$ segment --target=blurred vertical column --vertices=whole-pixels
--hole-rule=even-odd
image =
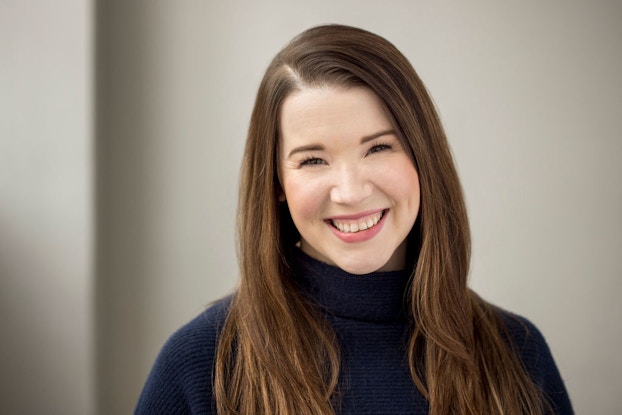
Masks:
[[[230,96],[216,70],[227,71],[228,67],[212,63],[224,48],[222,38],[212,35],[211,30],[219,34],[217,7],[210,2],[133,2],[108,0],[96,2],[97,174],[97,276],[96,280],[97,324],[97,373],[98,413],[103,414],[131,413],[158,350],[174,330],[200,312],[208,303],[228,290],[235,275],[234,224],[237,176],[245,122],[229,122],[228,126],[239,126],[240,132],[221,131],[224,121],[221,96]]]
[[[143,333],[147,295],[150,261],[148,216],[155,207],[149,199],[156,184],[149,169],[156,126],[148,120],[154,104],[150,96],[149,59],[151,45],[146,34],[151,10],[159,6],[140,2],[98,1],[96,8],[96,116],[97,210],[97,262],[96,296],[97,414],[130,413],[143,374],[136,369],[138,357],[145,348]]]

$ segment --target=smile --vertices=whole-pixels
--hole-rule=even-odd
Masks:
[[[370,215],[355,219],[333,219],[330,221],[333,226],[341,232],[346,233],[355,233],[366,230],[370,229],[376,226],[382,218],[385,211],[383,210]]]

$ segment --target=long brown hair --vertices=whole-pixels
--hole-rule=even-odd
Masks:
[[[214,395],[219,414],[333,414],[340,366],[339,348],[332,330],[302,298],[292,283],[292,251],[299,238],[286,205],[278,201],[281,191],[277,176],[277,153],[281,104],[289,94],[304,87],[329,85],[345,87],[362,84],[375,92],[392,116],[396,129],[418,172],[421,191],[420,213],[410,237],[420,243],[409,245],[414,263],[411,280],[410,311],[412,326],[408,348],[408,356],[414,384],[428,400],[431,414],[542,414],[544,405],[541,394],[527,374],[504,332],[504,326],[496,309],[467,288],[470,251],[470,234],[462,192],[446,137],[433,104],[422,82],[406,58],[387,40],[363,30],[345,26],[329,25],[309,29],[292,40],[272,61],[260,85],[250,123],[241,176],[238,217],[238,237],[241,280],[219,339],[214,380]]]

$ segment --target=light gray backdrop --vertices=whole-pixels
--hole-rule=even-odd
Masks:
[[[333,1],[102,1],[60,0],[55,2],[0,0],[0,330],[0,413],[130,414],[162,342],[177,328],[234,287],[237,277],[234,237],[238,169],[254,95],[266,65],[289,38],[312,25],[334,22],[360,26],[386,36],[410,59],[434,97],[452,145],[466,195],[473,232],[472,285],[484,298],[531,319],[545,333],[579,414],[615,414],[622,412],[622,331],[621,327],[622,261],[622,4],[618,1]]]

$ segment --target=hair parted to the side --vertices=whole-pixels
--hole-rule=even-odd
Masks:
[[[407,59],[387,40],[364,30],[340,25],[328,25],[309,29],[292,40],[271,62],[260,85],[251,119],[242,167],[238,211],[238,235],[241,282],[235,295],[218,344],[214,382],[215,400],[219,414],[333,414],[338,403],[337,385],[340,365],[339,348],[332,330],[299,295],[292,282],[292,252],[299,237],[285,204],[278,202],[281,191],[277,175],[277,154],[281,105],[288,95],[305,87],[324,86],[348,87],[365,86],[377,94],[392,117],[400,137],[418,172],[421,192],[420,214],[410,236],[420,243],[408,245],[414,262],[411,280],[410,307],[412,324],[408,352],[413,381],[429,402],[432,415],[467,414],[542,414],[546,405],[537,387],[533,384],[505,336],[503,324],[494,308],[467,288],[470,251],[470,234],[462,192],[446,137],[433,104],[424,85]]]

